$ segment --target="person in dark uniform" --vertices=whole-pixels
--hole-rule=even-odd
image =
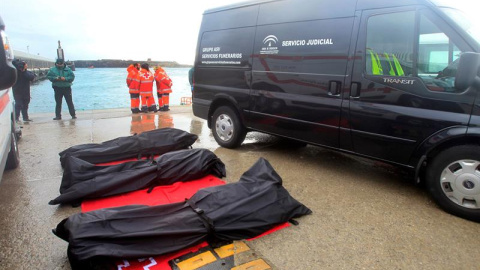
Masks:
[[[191,91],[193,91],[193,86],[194,80],[193,76],[194,72],[194,67],[190,68],[192,69],[189,69],[188,75],[189,81],[189,83],[191,87]]]
[[[57,59],[54,67],[50,68],[47,77],[52,83],[52,87],[55,92],[56,110],[55,108],[56,117],[52,120],[62,120],[61,116],[62,100],[64,96],[66,102],[68,106],[69,112],[72,118],[72,119],[76,119],[75,109],[72,98],[72,92],[71,85],[75,78],[74,74],[70,68],[66,66],[63,59]]]
[[[15,84],[12,88],[15,102],[15,109],[16,121],[19,122],[20,111],[24,122],[32,122],[28,115],[28,109],[31,97],[30,92],[30,84],[34,79],[36,75],[32,72],[27,70],[28,66],[26,62],[18,60],[13,62],[13,63],[17,69],[17,80]]]

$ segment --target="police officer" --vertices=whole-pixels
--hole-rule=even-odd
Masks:
[[[13,63],[17,69],[17,80],[15,84],[12,88],[15,102],[15,109],[16,121],[19,122],[20,111],[22,114],[23,122],[32,122],[28,115],[28,109],[31,97],[30,92],[30,84],[35,78],[35,74],[32,72],[27,70],[28,66],[26,62],[18,60],[13,62]]]
[[[66,66],[63,59],[57,59],[54,67],[50,68],[47,77],[52,83],[52,87],[55,92],[56,110],[55,108],[56,117],[52,120],[62,120],[61,115],[62,101],[63,97],[64,97],[68,106],[69,112],[72,118],[72,119],[76,119],[75,109],[72,98],[72,94],[71,85],[75,78],[74,74],[70,68]]]

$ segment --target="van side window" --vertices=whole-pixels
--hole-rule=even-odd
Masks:
[[[414,48],[415,11],[409,11],[407,12],[402,12],[378,15],[373,16],[368,19],[367,28],[366,61],[366,74],[371,75],[394,76],[413,76],[413,65],[412,63]]]
[[[461,52],[448,36],[440,30],[423,14],[420,17],[420,24],[418,44],[418,76],[422,79],[429,90],[443,92],[458,92],[454,87],[455,76],[457,68],[459,56]]]

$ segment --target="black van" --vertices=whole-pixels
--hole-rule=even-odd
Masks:
[[[193,111],[196,116],[207,120],[217,142],[223,147],[234,148],[242,143],[247,131],[259,131],[407,167],[415,173],[415,179],[425,179],[429,190],[436,202],[449,213],[480,222],[480,80],[477,76],[480,64],[480,29],[470,27],[466,18],[459,10],[426,0],[265,0],[243,3],[205,11],[199,35],[194,72]]]

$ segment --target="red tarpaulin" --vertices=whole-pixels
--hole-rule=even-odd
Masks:
[[[151,193],[147,193],[147,189],[127,193],[115,196],[99,199],[84,201],[81,206],[82,212],[86,212],[106,208],[117,207],[136,204],[148,205],[150,206],[180,202],[190,197],[202,188],[226,184],[224,181],[214,176],[207,176],[197,180],[189,182],[178,182],[168,186],[158,186],[153,189]],[[169,254],[145,258],[117,260],[115,264],[116,269],[133,270],[142,270],[146,269],[155,270],[159,270],[172,269],[167,262],[173,259],[189,253],[198,251],[199,249],[208,245],[207,242],[203,242],[198,245]],[[247,240],[253,240],[281,229],[289,226],[289,223],[284,223],[254,238]]]

